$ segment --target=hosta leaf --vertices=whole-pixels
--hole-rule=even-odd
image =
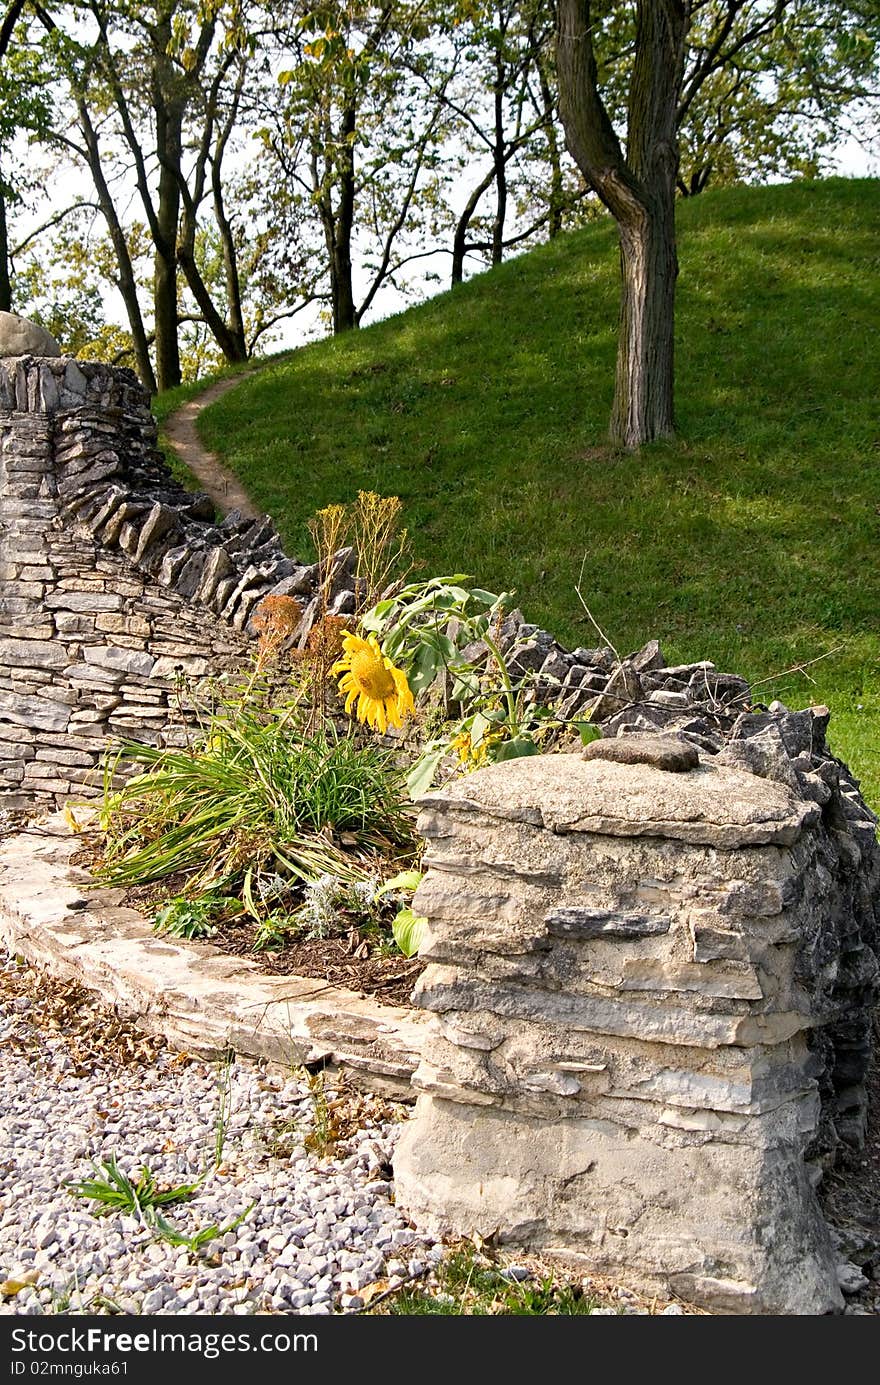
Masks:
[[[402,953],[408,958],[416,954],[421,943],[428,921],[426,917],[415,915],[411,908],[404,908],[398,912],[392,924],[392,932],[395,940]]]

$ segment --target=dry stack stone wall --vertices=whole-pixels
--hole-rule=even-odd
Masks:
[[[873,1007],[876,1002],[880,860],[876,840],[845,817],[835,774],[826,774],[827,794],[806,793],[790,763],[766,778],[767,759],[737,743],[677,773],[638,736],[623,764],[621,739],[594,743],[585,753],[534,757],[485,768],[421,799],[428,871],[412,906],[430,919],[416,999],[435,1019],[413,1082],[421,1093],[394,1160],[398,1203],[421,1221],[461,1234],[498,1232],[503,1241],[579,1259],[594,1272],[621,1273],[724,1313],[824,1313],[842,1306],[831,1241],[815,1190],[842,1140],[857,1145],[863,1136]]]
[[[178,677],[198,678],[241,663],[254,606],[268,593],[294,594],[308,607],[314,600],[316,569],[287,559],[269,518],[246,520],[234,511],[218,524],[208,496],[187,494],[174,480],[157,450],[149,398],[130,371],[68,359],[22,357],[0,360],[0,808],[23,808],[99,791],[107,738],[129,737],[144,742],[174,741],[182,736]],[[339,554],[337,587],[351,586],[345,554]],[[354,595],[342,590],[335,609],[346,609]]]

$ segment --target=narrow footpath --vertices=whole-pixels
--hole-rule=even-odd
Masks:
[[[201,412],[243,381],[247,376],[243,374],[215,382],[197,397],[184,404],[167,418],[162,431],[182,461],[197,478],[218,509],[224,514],[235,508],[245,516],[255,518],[261,514],[233,473],[225,467],[217,456],[204,446],[198,434],[196,422]]]

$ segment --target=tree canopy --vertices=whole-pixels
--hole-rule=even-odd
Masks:
[[[439,279],[453,282],[603,210],[602,169],[566,151],[555,30],[576,0],[75,0],[8,0],[0,26],[0,305],[37,315],[80,351],[132,362],[150,389],[167,387],[220,361],[241,362],[275,341],[282,323],[301,315],[311,330],[346,331]],[[667,122],[676,160],[670,195],[694,196],[709,184],[821,174],[843,134],[868,134],[877,107],[880,16],[873,0],[694,0],[681,6],[681,60]],[[632,172],[647,156],[633,122],[633,91],[645,88],[645,5],[577,2],[578,24],[587,13],[594,86],[622,169]],[[121,302],[125,327],[114,322],[113,302]]]

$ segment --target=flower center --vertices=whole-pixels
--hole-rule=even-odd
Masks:
[[[382,701],[395,695],[396,689],[392,675],[378,656],[370,650],[362,650],[353,655],[350,664],[351,672],[364,694],[377,701]]]

